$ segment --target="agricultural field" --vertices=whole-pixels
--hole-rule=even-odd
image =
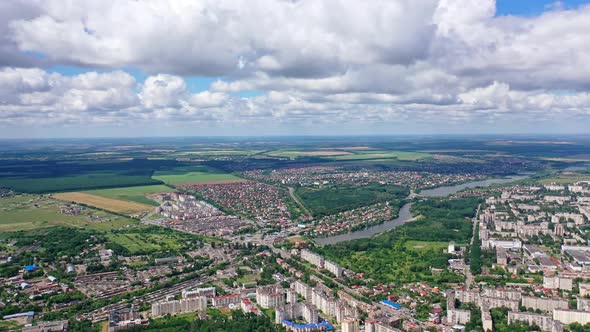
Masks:
[[[119,173],[111,172],[95,172],[95,173],[58,177],[53,178],[49,177],[45,178],[0,178],[0,186],[6,187],[19,192],[28,193],[45,193],[67,191],[82,189],[105,188],[120,186],[148,185],[153,184],[161,184],[161,182],[152,179],[147,175],[123,175]]]
[[[427,153],[417,152],[393,151],[364,151],[362,152],[358,152],[354,154],[348,155],[342,155],[338,156],[330,157],[330,159],[339,160],[353,160],[376,159],[389,159],[394,158],[399,160],[408,161],[413,161],[430,157],[433,155]]]
[[[27,160],[11,161],[0,161],[0,187],[6,187],[18,192],[31,193],[41,193],[60,192],[143,185],[163,184],[162,182],[151,178],[154,171],[160,169],[170,169],[177,166],[178,162],[171,160],[155,160],[124,158],[123,159],[90,161],[86,160],[36,161]]]
[[[174,191],[173,189],[164,185],[152,185],[150,186],[139,186],[105,189],[101,189],[88,191],[84,191],[84,193],[109,198],[133,202],[146,205],[158,206],[158,203],[148,198],[150,194]]]
[[[278,151],[274,151],[266,154],[269,156],[276,157],[283,157],[287,158],[294,159],[301,157],[325,157],[342,156],[351,155],[351,153],[346,151],[341,151],[333,150],[335,151],[328,150],[306,151],[284,151],[280,150]]]
[[[161,181],[167,184],[174,185],[193,183],[205,183],[210,184],[239,182],[244,180],[236,176],[219,170],[204,166],[196,166],[192,167],[188,167],[176,168],[172,170],[162,171],[158,171],[154,173],[153,178],[154,179]]]
[[[552,175],[548,177],[536,181],[542,184],[549,184],[553,183],[560,184],[570,184],[574,183],[578,181],[586,181],[590,180],[590,174],[586,174],[574,172],[564,172]]]
[[[64,206],[64,203],[50,198],[36,195],[23,195],[0,200],[0,232],[9,232],[23,230],[29,230],[54,226],[66,226],[90,228],[100,230],[107,230],[122,227],[133,223],[132,220],[104,212],[86,208],[81,208],[80,214],[76,215],[67,215],[60,212],[60,208]]]
[[[264,151],[262,150],[201,150],[197,151],[190,151],[180,152],[176,155],[183,156],[189,156],[193,155],[200,156],[226,156],[224,155],[233,156],[242,156],[256,154]]]
[[[313,212],[314,216],[322,216],[373,204],[380,202],[387,201],[401,200],[409,194],[409,190],[403,187],[390,185],[371,184],[364,186],[345,185],[335,187],[315,188],[301,187],[296,189],[295,194],[302,200],[304,205]]]
[[[59,193],[52,196],[56,198],[68,202],[73,202],[90,206],[109,211],[124,214],[133,214],[143,212],[148,212],[152,210],[154,206],[127,201],[109,198],[82,192],[70,192],[68,193]]]

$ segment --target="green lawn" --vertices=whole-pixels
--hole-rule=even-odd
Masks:
[[[405,241],[406,248],[407,250],[412,251],[424,251],[433,250],[437,252],[442,252],[443,250],[448,248],[448,242],[436,242],[416,241],[407,241],[406,243]]]
[[[82,214],[74,216],[62,214],[59,210],[63,203],[56,200],[35,195],[24,195],[0,200],[0,232],[7,232],[23,230],[28,230],[60,225],[67,226],[90,228],[100,230],[107,230],[117,228],[134,223],[133,220],[110,214],[106,212],[85,208]],[[90,217],[99,218],[102,222],[94,222]]]
[[[148,195],[153,193],[164,192],[170,192],[174,190],[164,185],[152,185],[150,186],[139,186],[119,188],[105,189],[85,191],[87,193],[109,198],[117,199],[135,202],[150,205],[156,206],[159,204],[153,201],[146,197]]]

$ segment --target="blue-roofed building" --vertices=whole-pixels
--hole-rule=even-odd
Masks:
[[[382,300],[381,303],[390,307],[397,310],[401,309],[402,306],[399,304],[389,300]]]
[[[25,271],[28,272],[34,272],[37,268],[36,264],[31,264],[33,265],[29,265],[25,266]]]
[[[313,331],[317,330],[322,331],[330,331],[334,330],[334,328],[331,324],[326,321],[323,321],[319,323],[299,324],[297,324],[293,322],[288,320],[285,320],[281,323],[285,326],[295,330],[306,331]]]
[[[28,311],[30,312],[25,312],[8,315],[4,316],[3,319],[5,320],[17,318],[22,317],[26,317],[33,318],[34,316],[34,311]]]

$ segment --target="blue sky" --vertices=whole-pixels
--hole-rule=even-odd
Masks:
[[[527,16],[534,15],[538,15],[547,10],[549,6],[558,3],[556,2],[563,3],[565,9],[573,9],[580,5],[589,3],[589,0],[564,0],[560,1],[550,0],[497,0],[497,15],[523,15]]]

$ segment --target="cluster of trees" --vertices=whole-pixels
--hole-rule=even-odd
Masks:
[[[477,207],[480,202],[480,198],[476,197],[467,197],[469,198],[449,199],[435,199],[433,198],[414,203],[411,208],[413,215],[424,216],[420,220],[406,224],[403,228],[409,240],[410,239],[428,241],[454,241],[458,243],[465,243],[470,239],[473,225],[469,219],[474,217]]]
[[[449,255],[433,246],[420,249],[415,249],[406,245],[408,240],[429,241],[438,242],[445,241],[467,242],[471,235],[472,229],[472,222],[467,219],[473,216],[479,203],[479,198],[461,198],[459,199],[430,199],[415,203],[412,210],[414,214],[420,214],[422,218],[416,221],[407,223],[391,231],[369,239],[361,239],[318,248],[316,250],[329,259],[333,260],[355,271],[362,271],[378,282],[395,282],[404,283],[418,281],[426,281],[434,283],[457,282],[462,282],[463,278],[453,273],[432,273],[432,268],[445,269],[448,263]]]
[[[95,231],[63,227],[55,227],[51,228],[43,229],[31,232],[25,232],[23,231],[11,234],[11,238],[17,240],[17,247],[39,244],[44,249],[35,252],[35,256],[46,261],[51,261],[62,256],[76,256],[86,248],[90,246],[87,240],[93,236],[94,242],[105,242]],[[25,252],[21,255],[26,256],[28,252]]]
[[[567,332],[590,332],[590,323],[588,323],[584,325],[582,325],[578,323],[573,323],[564,328],[564,331]]]
[[[348,185],[332,186],[319,189],[311,188],[301,187],[296,190],[296,194],[301,198],[304,203],[313,213],[315,217],[320,217],[337,213],[343,211],[370,205],[381,202],[388,201],[395,205],[400,206],[402,201],[409,193],[409,189],[405,187],[389,185],[383,185],[375,183],[362,186]]]
[[[148,326],[140,326],[125,330],[128,332],[153,331],[151,332],[172,332],[176,331],[199,332],[209,332],[213,331],[220,332],[232,332],[236,331],[251,332],[285,332],[286,328],[274,324],[269,318],[263,315],[259,316],[254,314],[246,314],[241,311],[236,310],[231,312],[230,316],[218,314],[212,314],[209,320],[193,320],[182,317],[168,317],[156,320],[152,320]]]

